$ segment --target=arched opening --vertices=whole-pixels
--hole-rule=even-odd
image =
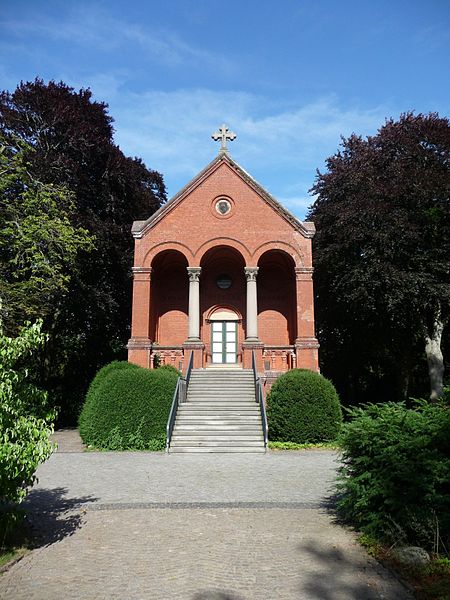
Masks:
[[[187,338],[188,324],[188,277],[187,270],[188,262],[186,258],[181,252],[174,250],[165,250],[158,254],[152,261],[152,269],[151,290],[152,298],[151,339],[162,344],[169,346],[182,345]]]
[[[208,362],[215,364],[223,363],[230,364],[241,362],[241,344],[244,338],[244,325],[240,316],[245,314],[246,286],[244,270],[245,262],[243,256],[234,248],[227,246],[217,246],[207,251],[202,258],[200,265],[202,269],[200,283],[201,337],[204,343]]]
[[[272,346],[284,346],[294,344],[296,334],[295,327],[296,301],[295,278],[295,264],[291,256],[282,250],[269,250],[262,255],[258,262],[258,313],[259,337],[263,342]]]

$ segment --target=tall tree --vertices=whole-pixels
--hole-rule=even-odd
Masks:
[[[432,113],[428,115],[405,113],[398,121],[388,120],[375,136],[364,139],[355,135],[342,140],[342,149],[327,160],[327,172],[318,174],[312,192],[318,195],[308,217],[315,222],[317,230],[314,246],[319,334],[324,352],[325,370],[333,369],[332,362],[337,361],[342,369],[350,372],[351,383],[359,390],[387,378],[399,382],[398,392],[407,395],[409,378],[417,362],[416,345],[421,344],[426,355],[432,400],[442,394],[444,365],[441,343],[443,333],[450,316],[450,128],[449,120]]]
[[[50,334],[41,374],[68,419],[76,417],[87,385],[98,367],[116,357],[124,356],[131,315],[131,271],[133,247],[130,229],[133,220],[146,219],[167,199],[161,174],[146,168],[141,159],[125,157],[113,140],[112,117],[108,114],[107,105],[93,100],[90,89],[76,91],[63,83],[36,81],[21,83],[13,93],[5,91],[0,94],[0,131],[13,150],[18,139],[30,146],[30,155],[25,154],[31,176],[44,184],[63,186],[72,194],[74,206],[70,219],[71,226],[85,228],[95,240],[95,250],[79,252],[75,263],[68,274],[70,279],[66,293],[54,295],[44,327]]]
[[[0,317],[7,325],[8,330],[15,333],[25,319],[33,320],[48,315],[53,306],[53,297],[67,294],[70,278],[69,273],[76,261],[78,252],[91,250],[93,246],[92,238],[85,229],[71,225],[70,221],[74,208],[72,195],[64,186],[41,183],[30,174],[28,162],[24,160],[25,152],[30,159],[35,152],[26,142],[17,141],[14,151],[8,146],[0,133]]]

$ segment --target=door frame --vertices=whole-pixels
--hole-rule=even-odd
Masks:
[[[238,328],[239,320],[211,320],[211,364],[220,365],[233,364],[237,364],[238,358]],[[235,338],[234,343],[235,344],[234,361],[231,363],[226,360],[228,354],[226,350],[227,338],[227,324],[233,323],[234,327]],[[219,342],[214,342],[214,324],[218,324],[216,323],[220,323],[222,327],[221,331],[222,337],[221,343],[222,345],[222,358],[221,362],[214,362],[214,354],[220,354],[213,352],[214,346],[213,344]]]

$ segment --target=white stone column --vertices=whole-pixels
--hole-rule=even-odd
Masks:
[[[259,342],[258,335],[257,310],[257,285],[256,278],[259,268],[257,267],[244,267],[247,283],[247,298],[246,305],[247,309],[246,314],[246,341],[252,341]]]
[[[188,341],[200,341],[200,304],[199,281],[201,271],[201,267],[187,267],[189,278],[189,294]]]

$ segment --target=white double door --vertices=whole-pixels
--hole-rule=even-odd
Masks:
[[[233,321],[212,321],[212,362],[215,364],[233,364],[237,362],[237,322]]]

